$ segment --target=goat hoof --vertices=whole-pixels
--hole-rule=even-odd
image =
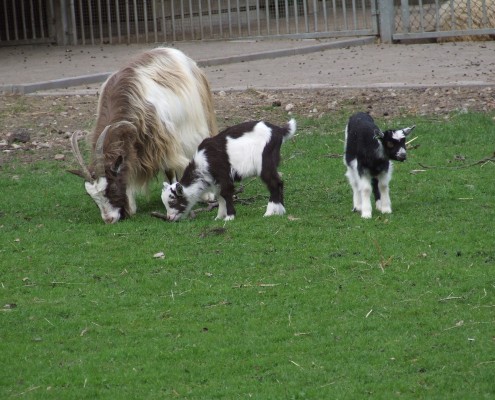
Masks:
[[[286,211],[284,207],[281,203],[276,203],[270,202],[267,207],[264,217],[275,215],[281,215],[285,214]]]

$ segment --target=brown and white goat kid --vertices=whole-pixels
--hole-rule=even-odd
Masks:
[[[89,139],[92,151],[92,163],[87,167],[79,150],[76,131],[71,140],[73,151],[82,171],[70,171],[86,179],[85,188],[98,206],[104,223],[113,223],[130,216],[136,212],[135,194],[139,190],[144,189],[149,181],[162,170],[170,181],[181,175],[202,140],[217,133],[217,129],[212,97],[208,81],[194,61],[178,50],[169,48],[157,48],[140,54],[121,69],[109,77],[102,87],[95,129]]]
[[[392,177],[393,164],[391,160],[406,161],[406,144],[405,139],[416,126],[382,132],[377,126],[371,116],[366,113],[360,112],[351,116],[345,130],[345,148],[344,163],[347,167],[346,175],[353,190],[353,210],[361,213],[362,218],[371,218],[372,214],[371,201],[371,192],[373,191],[376,203],[376,208],[383,213],[392,213],[389,191],[389,183]]]
[[[226,129],[214,137],[205,139],[200,145],[193,159],[187,167],[181,180],[170,185],[165,182],[162,192],[162,200],[167,211],[167,220],[176,221],[183,217],[188,215],[192,208],[206,191],[212,191],[218,194],[218,213],[216,219],[233,220],[235,216],[235,211],[233,198],[234,192],[234,182],[253,176],[259,176],[266,185],[270,193],[269,202],[264,216],[281,215],[285,213],[283,198],[283,183],[277,171],[280,160],[280,151],[282,143],[289,139],[296,133],[296,122],[292,118],[284,128],[262,121],[246,122]]]

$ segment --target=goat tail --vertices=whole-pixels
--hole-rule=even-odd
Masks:
[[[292,138],[295,134],[297,127],[296,121],[293,117],[286,125],[285,127],[286,131],[284,134],[283,139],[284,142]]]

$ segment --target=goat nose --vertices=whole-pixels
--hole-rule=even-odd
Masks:
[[[114,218],[110,216],[104,218],[104,222],[107,224],[112,224],[116,222],[117,220]]]

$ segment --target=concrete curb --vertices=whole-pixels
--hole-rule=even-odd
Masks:
[[[261,52],[227,57],[215,58],[207,60],[199,61],[196,63],[201,67],[206,67],[230,64],[244,62],[254,61],[299,55],[307,54],[332,49],[338,49],[353,46],[360,46],[375,43],[375,37],[366,37],[364,38],[350,39],[337,42],[322,43],[312,46],[299,47],[290,49],[272,50]]]
[[[290,49],[272,50],[254,53],[203,60],[198,60],[197,63],[200,67],[206,67],[253,61],[313,53],[333,49],[338,49],[348,47],[360,46],[375,43],[375,37],[365,37],[334,42],[323,43],[312,46],[304,46]],[[52,90],[104,82],[113,72],[105,72],[96,74],[45,81],[35,83],[25,84],[0,85],[0,94],[27,94],[41,91]]]

